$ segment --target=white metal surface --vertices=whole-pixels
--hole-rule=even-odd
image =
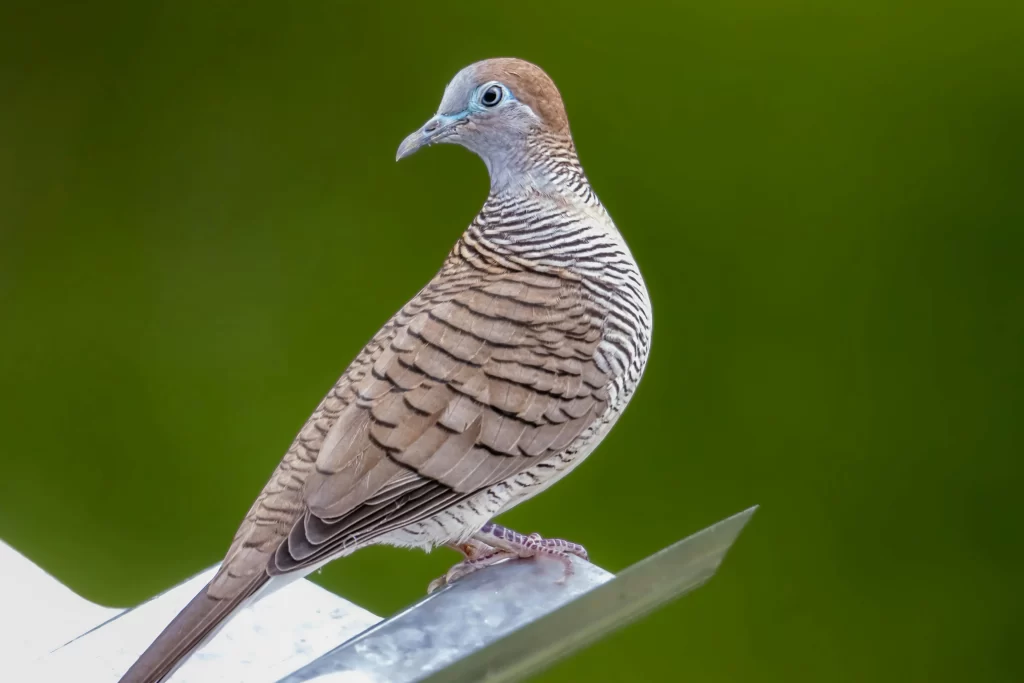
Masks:
[[[6,643],[15,643],[24,656],[4,652],[4,668],[14,676],[2,680],[47,683],[114,683],[159,632],[214,574],[215,566],[130,611],[106,609],[82,599],[26,559],[3,546],[7,553],[0,557],[0,567],[6,578],[9,567],[18,568],[18,583],[0,582],[4,587],[0,625]],[[172,678],[173,683],[273,683],[379,621],[379,617],[303,579],[241,611],[222,631],[180,668]],[[22,629],[25,614],[36,628]],[[13,553],[21,562],[10,562]]]
[[[0,541],[0,645],[0,661],[16,670],[44,656],[88,630],[121,613],[123,610],[103,607],[83,599],[8,545]]]

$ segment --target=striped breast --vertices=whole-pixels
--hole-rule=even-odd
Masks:
[[[528,272],[572,282],[589,321],[588,328],[599,330],[599,338],[591,353],[595,367],[608,380],[603,389],[608,397],[602,412],[595,414],[578,436],[556,452],[425,521],[411,525],[391,535],[387,542],[399,545],[425,545],[424,539],[448,537],[454,528],[466,536],[495,515],[545,490],[581,462],[611,429],[639,384],[650,349],[652,325],[651,307],[645,284],[626,243],[584,179],[568,196],[530,195],[492,195],[449,257],[450,267],[469,268],[482,278],[500,272]],[[567,182],[578,177],[569,171]]]
[[[617,410],[624,408],[640,380],[651,347],[652,315],[648,292],[636,262],[620,233],[589,187],[583,184],[586,201],[568,201],[544,196],[520,197],[491,196],[452,254],[471,263],[491,262],[577,280],[588,303],[588,310],[600,327],[603,335],[594,356],[598,368],[612,379],[610,409]]]

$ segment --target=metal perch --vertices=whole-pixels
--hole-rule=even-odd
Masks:
[[[505,562],[472,574],[385,620],[305,580],[298,581],[242,612],[175,674],[171,683],[338,683],[519,681],[703,584],[712,576],[756,507],[752,507],[684,539],[615,575],[580,560],[574,561],[575,572],[561,584],[562,564],[546,558]],[[29,647],[11,655],[24,672],[13,680],[40,681],[74,680],[90,683],[112,683],[215,571],[216,566],[138,607],[118,614],[83,601],[36,568],[35,586],[18,591],[29,610],[42,599],[52,612],[64,599],[66,616],[81,625],[92,619],[108,619],[42,653]],[[17,608],[0,617],[0,628],[17,614]]]

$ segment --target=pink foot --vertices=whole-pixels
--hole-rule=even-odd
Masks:
[[[474,538],[490,546],[503,550],[520,558],[525,558],[543,555],[559,559],[565,567],[565,573],[560,582],[564,582],[573,572],[571,557],[575,556],[588,561],[590,556],[582,545],[561,539],[545,539],[537,533],[526,535],[494,523],[489,523],[484,525]]]
[[[571,557],[575,556],[585,560],[590,560],[588,554],[584,547],[578,544],[560,539],[546,539],[535,533],[526,535],[493,523],[487,523],[465,544],[450,546],[462,553],[467,559],[455,565],[444,575],[431,583],[428,593],[480,569],[511,558],[527,558],[543,555],[555,558],[562,562],[564,567],[564,574],[558,583],[562,583],[574,573]]]

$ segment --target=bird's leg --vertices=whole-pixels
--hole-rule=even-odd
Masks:
[[[559,559],[565,567],[565,574],[562,581],[573,574],[571,555],[589,561],[589,555],[582,545],[561,539],[543,539],[537,532],[526,535],[489,521],[472,538],[498,549],[513,554],[517,557],[524,558],[545,555]]]
[[[588,553],[582,545],[560,539],[546,539],[535,533],[526,535],[494,523],[487,523],[466,543],[449,545],[464,555],[466,559],[455,565],[444,575],[431,583],[428,592],[432,592],[437,589],[482,568],[489,566],[510,558],[527,558],[542,555],[553,557],[561,561],[564,567],[564,574],[559,582],[564,582],[573,572],[571,555],[589,561]]]

